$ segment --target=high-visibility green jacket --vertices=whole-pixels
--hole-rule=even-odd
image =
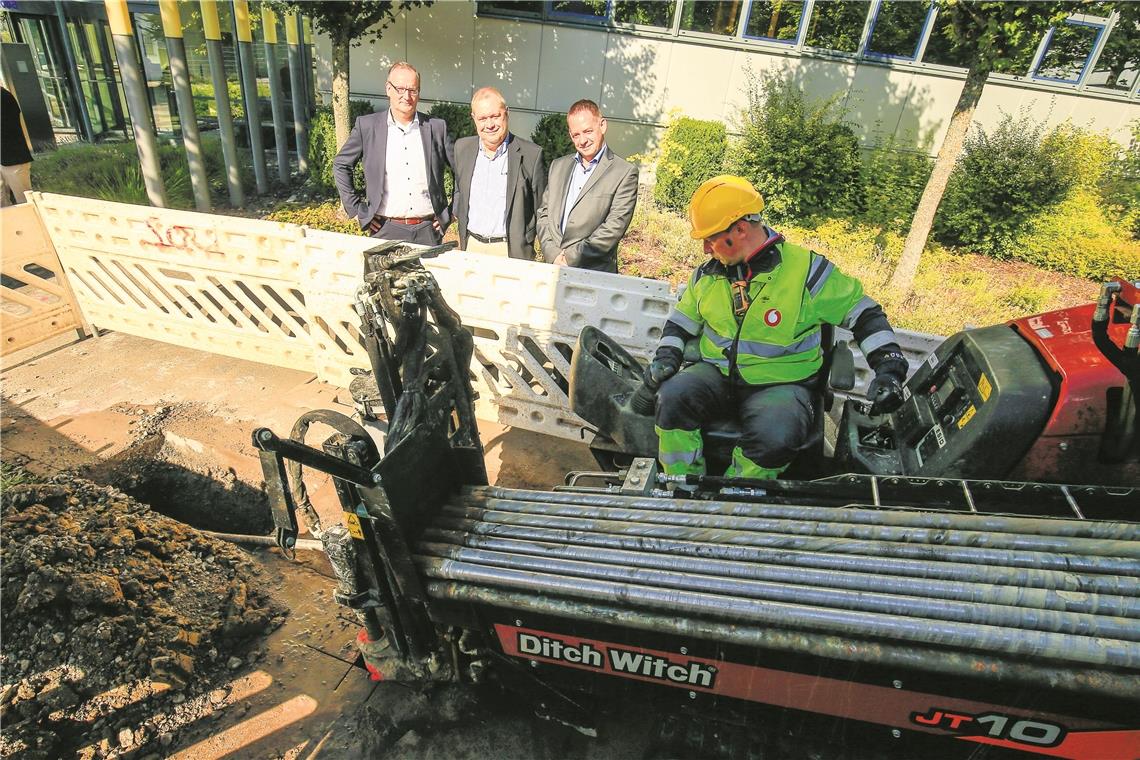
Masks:
[[[822,368],[821,325],[826,323],[855,329],[855,335],[865,356],[888,345],[897,350],[896,337],[884,318],[858,320],[868,309],[881,316],[881,309],[875,301],[865,296],[861,282],[841,272],[823,256],[784,241],[773,233],[773,251],[767,253],[779,262],[769,271],[753,272],[747,283],[748,309],[740,321],[734,313],[731,270],[713,259],[694,271],[682,296],[668,318],[660,345],[684,349],[684,335],[699,336],[701,359],[717,366],[726,377],[732,369],[748,385],[796,382],[810,377]]]

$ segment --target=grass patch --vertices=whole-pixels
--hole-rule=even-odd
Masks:
[[[34,482],[33,478],[23,467],[7,462],[0,462],[0,492],[6,491],[11,487],[18,485]]]

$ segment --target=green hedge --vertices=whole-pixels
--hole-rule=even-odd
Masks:
[[[547,169],[554,159],[573,153],[575,149],[569,135],[565,113],[550,113],[541,118],[532,133],[531,140],[542,148],[544,161]]]
[[[1007,115],[991,133],[977,126],[968,133],[963,151],[950,178],[935,220],[934,237],[942,243],[1001,258],[1013,256],[1035,217],[1049,210],[1066,196],[1078,178],[1063,160],[1063,140],[1054,133],[1046,134],[1042,125],[1025,118],[1016,119]]]
[[[427,115],[434,118],[440,118],[446,122],[449,134],[453,140],[475,135],[476,131],[471,115],[471,110],[468,104],[448,102],[436,102]]]
[[[749,84],[747,108],[742,115],[741,138],[730,142],[725,159],[726,170],[750,179],[766,200],[766,213],[775,221],[808,221],[818,218],[851,215],[861,210],[863,195],[859,141],[836,107],[836,98],[821,102],[809,102],[800,87],[789,80],[768,76],[753,79]]]
[[[332,162],[338,152],[336,142],[334,120],[331,105],[317,106],[316,112],[310,122],[309,135],[309,166],[310,174],[309,183],[318,189],[331,191],[335,189],[331,174]],[[350,129],[359,116],[374,112],[371,103],[367,101],[351,100],[349,104],[350,118]],[[363,169],[358,165],[353,177],[359,186],[363,187]]]
[[[900,147],[893,136],[873,149],[865,156],[862,174],[863,194],[861,221],[896,232],[905,232],[909,227],[933,166],[931,159],[923,153]]]
[[[679,117],[670,120],[664,135],[657,167],[654,199],[664,207],[677,211],[685,210],[692,195],[702,182],[721,173],[727,144],[725,124],[714,121],[706,121],[685,117]]]

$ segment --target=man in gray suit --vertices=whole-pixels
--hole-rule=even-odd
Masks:
[[[536,215],[546,184],[546,173],[541,147],[509,132],[507,107],[501,92],[485,86],[474,93],[471,103],[471,113],[478,135],[458,139],[455,144],[456,170],[453,215],[458,221],[460,249],[533,261],[535,257]]]
[[[576,154],[559,158],[550,167],[549,180],[538,217],[539,238],[544,259],[549,263],[617,273],[617,248],[632,219],[637,200],[638,170],[635,166],[614,154],[605,144],[607,124],[595,102],[581,99],[572,105],[567,116],[569,135],[577,150]]]
[[[407,62],[398,62],[389,69],[386,86],[390,104],[389,109],[358,117],[347,140],[333,161],[332,174],[346,212],[374,237],[433,245],[439,244],[452,216],[444,191],[444,165],[454,168],[453,145],[444,121],[417,112],[420,81],[419,73]],[[366,190],[363,196],[353,187],[353,167],[362,160]]]

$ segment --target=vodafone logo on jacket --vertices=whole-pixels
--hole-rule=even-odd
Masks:
[[[775,327],[782,321],[782,313],[777,309],[773,308],[766,311],[764,315],[764,323],[770,327]]]

